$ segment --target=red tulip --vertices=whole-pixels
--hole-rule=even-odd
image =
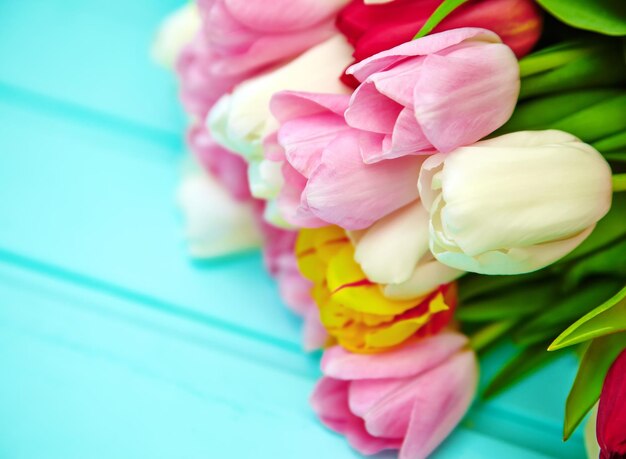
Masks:
[[[596,429],[598,442],[601,449],[600,459],[626,459],[626,348],[611,366],[604,383],[600,399]]]
[[[358,62],[377,53],[411,40],[443,0],[395,0],[388,3],[365,5],[363,0],[354,0],[340,12],[337,21],[337,26],[355,48],[354,59]],[[498,34],[504,43],[512,48],[518,58],[528,53],[537,41],[541,31],[542,18],[539,9],[532,0],[472,0],[455,10],[432,31],[436,32],[463,27],[478,27],[491,30]],[[352,76],[343,75],[342,80],[355,88],[357,83]]]

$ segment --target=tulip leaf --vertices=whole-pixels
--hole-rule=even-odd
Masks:
[[[569,262],[586,256],[596,251],[604,248],[625,236],[626,236],[626,218],[623,217],[626,215],[626,194],[622,193],[613,194],[613,200],[610,211],[597,223],[596,227],[589,237],[579,246],[573,251],[558,262],[560,264]]]
[[[587,283],[580,288],[551,302],[549,306],[536,314],[514,332],[514,340],[519,344],[525,346],[553,340],[565,326],[588,312],[611,297],[619,290],[623,283],[614,279],[598,279],[591,283]]]
[[[536,311],[549,307],[557,292],[557,287],[552,280],[531,284],[526,283],[490,296],[477,298],[457,307],[456,316],[459,320],[466,322],[479,322],[512,319],[534,313]]]
[[[626,332],[610,335],[593,340],[584,354],[572,388],[567,398],[563,433],[564,441],[568,439],[588,412],[598,400],[601,394],[603,383],[607,373],[613,362],[626,346]]]
[[[607,35],[619,36],[626,35],[626,3],[622,0],[537,0],[539,4],[551,14],[561,21],[573,27],[600,33]]]
[[[524,130],[533,130],[556,129],[571,133],[587,143],[603,140],[626,131],[626,91],[619,89],[594,89],[592,90],[581,90],[549,95],[518,104],[511,118],[495,135]]]
[[[626,191],[626,174],[616,174],[612,176],[612,187],[614,192],[621,192]]]
[[[541,270],[529,274],[513,275],[504,275],[500,276],[492,275],[468,274],[459,279],[459,301],[463,303],[481,296],[492,295],[497,292],[504,291],[510,287],[523,283],[530,282],[543,279],[551,274],[546,270]]]
[[[622,153],[608,153],[602,155],[609,161],[616,162],[626,162],[626,152]]]
[[[415,36],[414,39],[417,39],[423,37],[429,33],[444,19],[457,8],[470,0],[444,0],[434,12],[426,22]]]
[[[526,348],[507,363],[493,379],[489,384],[483,393],[483,398],[490,398],[506,390],[533,372],[544,366],[562,354],[546,352],[547,343],[542,343],[537,345]]]
[[[594,46],[590,53],[583,55],[564,64],[543,72],[535,74],[522,78],[519,99],[523,100],[528,98],[570,90],[618,85],[626,81],[626,65],[620,45],[612,40],[603,40]]]
[[[626,237],[605,249],[588,256],[577,262],[565,273],[564,280],[564,285],[566,289],[570,289],[585,279],[590,276],[597,275],[618,276],[626,280]]]
[[[626,330],[626,286],[611,298],[578,320],[557,337],[548,348],[550,351],[559,349],[613,333],[621,332]]]
[[[626,130],[606,138],[593,142],[591,145],[599,151],[604,152],[609,152],[622,151],[626,150]],[[622,114],[621,116],[623,117],[626,115]]]

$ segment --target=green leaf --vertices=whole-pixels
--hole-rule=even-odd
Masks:
[[[606,160],[614,162],[626,162],[626,152],[622,152],[624,153],[609,153],[603,154]]]
[[[453,11],[460,6],[469,0],[444,0],[435,11],[415,36],[414,39],[420,38],[426,35],[432,31],[439,23]]]
[[[605,377],[610,367],[622,350],[626,348],[626,333],[611,335],[593,340],[583,356],[575,381],[567,399],[564,424],[564,440],[568,439],[588,412],[598,400],[600,396]]]
[[[558,288],[555,282],[549,280],[536,283],[525,283],[487,297],[480,297],[464,304],[456,310],[456,317],[460,320],[466,322],[478,322],[514,319],[548,307],[556,296]]]
[[[599,151],[604,152],[612,152],[620,150],[626,150],[626,131],[624,131],[603,139],[593,142],[591,145]],[[623,113],[622,116],[626,116]]]
[[[626,3],[622,0],[537,0],[539,4],[551,14],[561,21],[573,27],[596,32],[608,35],[619,36],[626,35]]]
[[[561,335],[554,340],[548,349],[550,351],[559,349],[613,333],[621,332],[626,330],[626,287],[623,287],[618,293],[598,307],[581,318],[564,331]]]
[[[588,312],[614,295],[622,286],[624,282],[614,279],[598,279],[593,282],[587,283],[580,288],[555,300],[547,307],[533,316],[514,333],[514,339],[519,344],[525,346],[553,340],[565,326]]]
[[[504,391],[538,369],[544,366],[556,358],[560,356],[560,353],[554,353],[546,352],[546,347],[547,343],[543,343],[525,349],[506,364],[488,385],[483,394],[483,398],[490,398]]]
[[[582,259],[571,266],[565,274],[564,285],[566,289],[570,289],[579,284],[585,279],[591,276],[596,275],[618,276],[626,280],[626,238],[611,245],[607,248]]]
[[[626,92],[622,89],[595,89],[591,90],[581,90],[549,95],[520,103],[507,123],[493,135],[495,136],[515,131],[530,130],[558,129],[571,133],[587,143],[598,141],[626,132]]]
[[[614,174],[612,177],[612,184],[613,192],[622,192],[626,191],[626,174],[624,173],[622,174]]]
[[[505,275],[500,276],[494,275],[489,276],[477,274],[468,274],[459,279],[459,302],[464,303],[481,296],[492,295],[499,291],[507,291],[509,287],[523,283],[530,282],[543,279],[551,275],[547,270],[542,270],[527,274],[507,276]]]
[[[535,74],[522,78],[519,99],[523,100],[529,98],[569,90],[610,86],[618,85],[626,80],[626,65],[621,47],[615,40],[605,40],[593,45],[584,44],[585,50],[591,45],[590,52],[582,55],[564,64],[544,72]]]

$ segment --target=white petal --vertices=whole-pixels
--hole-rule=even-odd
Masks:
[[[284,66],[260,76],[246,81],[237,87],[230,96],[229,103],[214,106],[209,116],[209,126],[216,141],[228,148],[236,151],[246,157],[262,157],[262,140],[279,126],[270,113],[269,102],[274,94],[283,90],[293,90],[339,94],[347,93],[351,91],[339,81],[338,77],[351,62],[353,49],[341,35],[336,35],[328,40],[312,48]]]
[[[200,28],[201,22],[195,2],[189,2],[168,16],[160,25],[153,43],[151,53],[154,60],[164,67],[169,68],[173,67],[182,49],[191,41]]]
[[[259,247],[261,241],[253,215],[253,210],[249,203],[242,203],[235,200],[209,175],[203,170],[196,166],[189,166],[185,170],[178,193],[178,201],[185,219],[185,231],[188,244],[188,250],[193,257],[204,258],[221,256],[248,250]]]
[[[386,284],[391,283],[402,283],[409,279],[419,261],[428,251],[428,213],[418,200],[379,220],[361,234],[355,246],[355,261],[360,264],[368,279],[374,282]]]

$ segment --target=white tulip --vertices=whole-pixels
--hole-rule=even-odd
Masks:
[[[278,124],[271,114],[269,106],[272,95],[283,90],[295,90],[330,93],[349,93],[349,89],[337,79],[351,62],[353,49],[341,34],[335,36],[309,50],[280,68],[246,81],[235,88],[233,92],[222,97],[210,112],[208,120],[210,130],[216,141],[227,148],[248,158],[253,157],[262,158],[262,140],[269,134],[278,128]]]
[[[250,202],[240,202],[231,197],[225,189],[211,176],[194,163],[185,166],[181,183],[178,193],[178,201],[184,216],[188,249],[191,256],[199,258],[207,258],[221,256],[249,250],[259,247],[261,243],[261,238],[255,221],[252,207]]]
[[[568,133],[554,130],[516,132],[460,148],[448,154],[437,154],[429,158],[423,165],[419,180],[420,195],[430,214],[430,248],[435,257],[444,264],[462,270],[484,274],[516,274],[534,271],[553,263],[577,247],[591,233],[596,223],[609,211],[612,195],[610,166],[596,150]]]
[[[189,2],[165,18],[159,27],[156,37],[152,46],[151,54],[154,60],[161,65],[167,68],[173,67],[181,51],[193,38],[199,30],[201,25],[201,19],[195,2]]]
[[[339,81],[339,77],[351,62],[353,49],[342,35],[337,35],[312,48],[287,64],[277,69],[247,81],[236,87],[233,93],[224,95],[211,110],[208,119],[209,128],[215,140],[228,149],[241,155],[248,160],[251,169],[249,173],[252,195],[269,201],[277,196],[282,184],[273,171],[280,169],[280,161],[273,167],[263,161],[263,139],[278,129],[278,123],[272,115],[269,106],[271,98],[275,93],[284,90],[295,90],[338,94],[351,92],[348,88]],[[274,223],[284,225],[284,221]]]
[[[393,299],[408,299],[422,296],[432,291],[440,285],[448,283],[459,277],[464,272],[449,267],[437,261],[430,252],[428,230],[429,222],[428,213],[418,200],[388,215],[367,229],[350,233],[355,247],[355,261],[359,264],[369,280],[383,285],[383,295]]]

